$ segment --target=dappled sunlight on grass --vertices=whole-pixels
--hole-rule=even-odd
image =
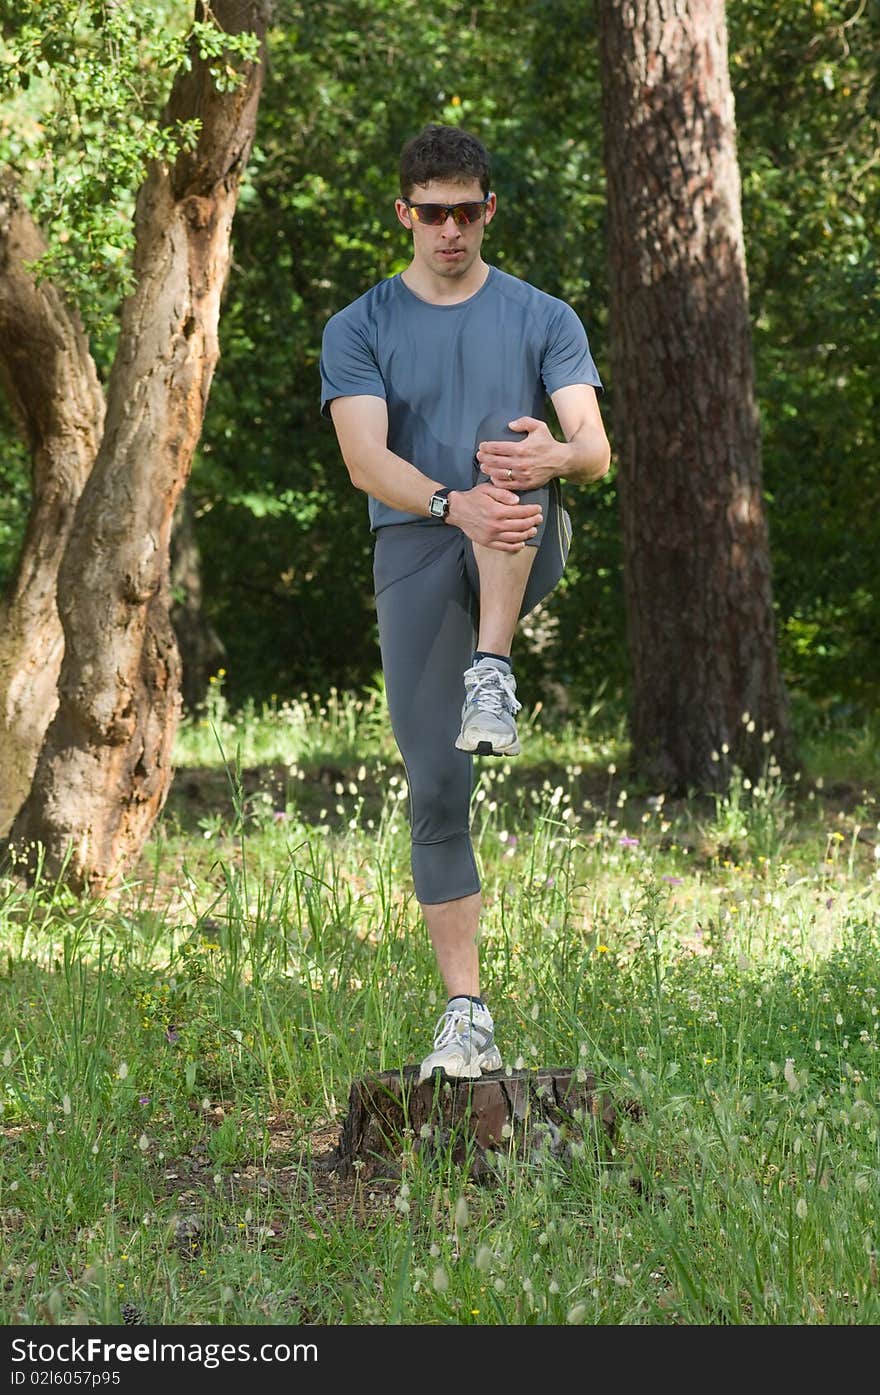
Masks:
[[[874,1323],[880,1316],[876,1271],[880,874],[877,789],[865,783],[832,800],[823,776],[787,788],[772,769],[752,785],[736,778],[725,796],[678,800],[627,779],[625,742],[615,720],[594,711],[590,731],[530,726],[522,759],[477,763],[472,832],[484,879],[483,986],[507,1066],[589,1069],[619,1107],[616,1136],[602,1151],[574,1120],[568,1162],[548,1154],[498,1155],[496,1186],[477,1188],[451,1159],[428,1160],[404,1137],[397,1180],[343,1183],[316,1165],[338,1133],[353,1079],[421,1059],[444,997],[410,880],[406,777],[384,735],[382,698],[339,696],[234,717],[215,703],[211,731],[190,723],[181,734],[181,767],[170,803],[135,873],[99,902],[80,901],[56,884],[0,881],[0,946],[7,990],[0,1001],[0,1223],[7,1308],[16,1321],[118,1322],[124,1301],[161,1323]]]

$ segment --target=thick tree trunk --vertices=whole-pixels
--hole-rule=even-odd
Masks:
[[[497,1172],[492,1153],[523,1153],[543,1146],[562,1161],[598,1132],[610,1139],[616,1130],[616,1112],[607,1094],[598,1094],[593,1073],[585,1070],[551,1069],[492,1073],[475,1081],[442,1082],[432,1079],[418,1084],[418,1066],[408,1066],[399,1071],[376,1073],[353,1083],[338,1145],[324,1165],[346,1179],[358,1165],[365,1180],[399,1175],[401,1155],[408,1145],[416,1152],[460,1165],[468,1161],[471,1178],[485,1181]]]
[[[206,618],[202,602],[201,559],[187,491],[180,498],[175,515],[171,538],[171,569],[170,576],[172,600],[171,619],[181,658],[181,688],[184,707],[191,711],[204,701],[211,677],[225,661],[226,649],[220,637]]]
[[[32,457],[32,507],[16,573],[6,595],[0,601],[0,837],[6,833],[29,790],[43,739],[57,707],[57,683],[65,647],[56,601],[58,567],[71,531],[75,508],[96,455],[103,429],[104,397],[80,320],[48,282],[37,283],[25,266],[41,257],[46,245],[10,179],[0,183],[0,381],[20,423]]]
[[[755,777],[772,749],[784,761],[790,756],[786,699],[778,672],[768,539],[762,493],[759,422],[755,402],[738,171],[723,0],[603,0],[598,4],[609,219],[612,388],[624,543],[627,616],[633,687],[631,719],[634,761],[661,788],[719,788],[734,764]]]
[[[251,66],[243,82],[231,91],[217,91],[207,65],[194,52],[190,69],[176,78],[167,115],[169,122],[200,120],[196,150],[180,156],[172,167],[155,164],[140,192],[136,208],[135,292],[124,306],[119,344],[107,388],[107,417],[102,444],[81,500],[59,575],[59,605],[66,645],[59,686],[59,706],[43,747],[30,794],[9,836],[20,857],[36,842],[44,845],[46,866],[78,888],[102,889],[137,857],[166,798],[172,774],[171,754],[180,708],[180,662],[169,617],[169,541],[172,519],[199,437],[218,350],[219,304],[230,258],[230,231],[241,175],[252,144],[263,74],[261,62]],[[226,33],[265,32],[271,7],[267,0],[213,0],[212,16]]]

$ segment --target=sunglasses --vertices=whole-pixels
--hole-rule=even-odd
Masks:
[[[404,198],[403,200],[414,220],[425,225],[438,226],[444,225],[450,214],[458,226],[468,225],[478,221],[485,209],[491,195],[480,201],[471,201],[450,205],[435,203],[425,203],[415,204]]]

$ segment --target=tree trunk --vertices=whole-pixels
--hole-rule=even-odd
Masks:
[[[46,245],[10,179],[0,183],[0,379],[31,451],[33,504],[15,576],[0,604],[0,837],[6,833],[29,790],[43,739],[57,707],[57,685],[65,643],[56,603],[57,569],[71,531],[75,508],[96,455],[103,429],[104,399],[79,316],[67,306],[49,282],[37,283],[25,266],[41,257]]]
[[[632,678],[631,730],[635,765],[662,789],[723,788],[734,764],[753,777],[760,774],[770,749],[785,762],[790,754],[787,705],[778,669],[767,529],[762,492],[759,425],[755,400],[735,132],[723,0],[603,0],[598,5],[608,201],[613,412],[620,483],[627,616]]]
[[[102,444],[78,507],[73,532],[59,572],[59,606],[66,646],[59,686],[59,707],[44,743],[29,796],[9,838],[20,858],[37,842],[45,848],[45,866],[78,889],[102,890],[136,859],[166,798],[172,774],[171,754],[180,708],[180,661],[169,617],[169,540],[173,514],[199,437],[218,350],[219,304],[230,258],[230,231],[241,175],[252,144],[263,74],[262,62],[250,65],[242,83],[230,91],[218,91],[206,63],[193,51],[191,67],[176,78],[166,115],[168,122],[201,121],[197,147],[170,166],[153,165],[136,204],[135,291],[123,308],[119,343],[107,389],[107,416]],[[265,32],[271,7],[267,0],[213,0],[212,17],[226,33]]]
[[[598,1095],[592,1071],[563,1069],[500,1072],[472,1081],[418,1081],[418,1067],[408,1066],[399,1071],[378,1073],[351,1084],[348,1111],[337,1148],[324,1165],[345,1180],[358,1167],[365,1179],[399,1176],[401,1155],[408,1146],[422,1155],[451,1160],[458,1167],[468,1160],[471,1178],[484,1181],[497,1171],[491,1155],[545,1147],[557,1158],[564,1159],[600,1128],[608,1138],[614,1135],[616,1113],[607,1095]]]
[[[180,497],[175,515],[171,538],[170,576],[172,600],[171,619],[181,658],[181,688],[184,707],[191,712],[205,699],[211,677],[226,660],[226,649],[220,637],[206,618],[202,602],[201,558],[195,532],[188,491]]]

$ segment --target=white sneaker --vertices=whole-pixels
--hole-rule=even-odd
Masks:
[[[515,697],[516,681],[509,666],[493,658],[484,658],[464,673],[466,696],[462,711],[461,731],[455,742],[457,749],[481,755],[511,756],[519,754],[521,750],[514,716],[522,707]]]
[[[419,1078],[421,1084],[437,1071],[452,1079],[477,1079],[486,1071],[496,1071],[502,1068],[501,1055],[494,1041],[494,1024],[488,1009],[471,1002],[467,997],[455,997],[449,1001],[435,1028],[434,1049],[421,1064]]]

